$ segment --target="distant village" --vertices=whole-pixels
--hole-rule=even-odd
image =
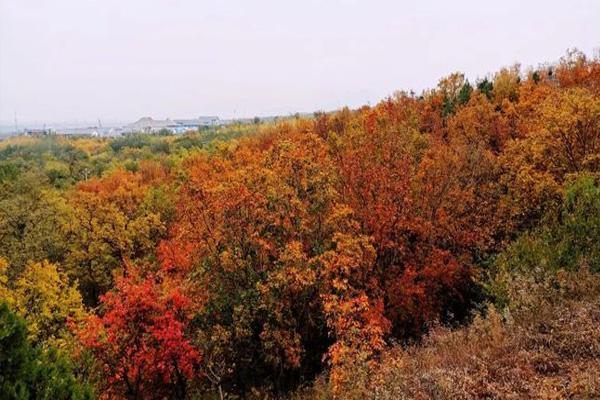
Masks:
[[[64,135],[98,137],[115,137],[137,133],[160,134],[181,134],[191,131],[196,131],[213,127],[237,124],[245,124],[270,122],[287,117],[274,116],[234,119],[221,119],[217,116],[201,116],[196,118],[182,119],[155,119],[151,117],[143,117],[134,122],[120,126],[112,125],[105,127],[99,119],[96,125],[85,126],[53,125],[38,125],[34,127],[18,127],[15,120],[15,127],[0,133],[0,139],[16,135],[35,136]],[[293,117],[308,116],[308,113],[296,113]]]
[[[150,117],[144,117],[132,123],[122,126],[103,126],[99,120],[97,126],[79,127],[57,127],[25,128],[15,133],[33,136],[55,135],[57,134],[87,136],[96,137],[113,137],[136,133],[161,133],[180,134],[192,130],[197,130],[209,127],[231,124],[238,121],[230,120],[222,120],[215,116],[201,116],[201,117],[186,119],[154,119]]]

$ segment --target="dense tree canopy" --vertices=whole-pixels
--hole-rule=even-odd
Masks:
[[[574,51],[553,65],[524,73],[517,64],[471,83],[461,72],[442,78],[436,88],[418,95],[400,92],[374,106],[284,119],[280,122],[233,125],[180,135],[132,135],[114,139],[56,138],[14,138],[0,144],[0,258],[0,297],[28,326],[4,309],[13,336],[36,357],[61,357],[76,368],[76,379],[93,381],[103,398],[167,398],[283,396],[312,382],[325,382],[327,396],[365,398],[376,392],[375,372],[387,371],[386,363],[405,358],[384,356],[392,346],[418,346],[434,326],[445,329],[467,323],[493,303],[511,312],[518,309],[520,283],[566,285],[562,277],[599,271],[600,204],[600,63]],[[25,382],[5,389],[14,397],[29,389]]]

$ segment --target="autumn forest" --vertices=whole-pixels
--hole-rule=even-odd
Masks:
[[[571,50],[560,60],[535,68],[507,67],[472,82],[460,73],[452,73],[421,94],[399,92],[374,106],[282,118],[277,121],[234,124],[175,135],[134,134],[111,139],[56,136],[16,136],[0,142],[0,399],[535,399],[600,399],[600,156],[600,61]]]

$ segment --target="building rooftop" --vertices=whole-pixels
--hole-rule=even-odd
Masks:
[[[160,120],[155,120],[150,117],[144,117],[131,124],[127,125],[127,128],[132,129],[146,129],[148,128],[157,129],[165,128],[178,125],[170,119]]]
[[[201,125],[214,122],[219,120],[219,116],[200,116],[200,117],[192,119],[175,119],[174,121],[179,124],[186,125]]]

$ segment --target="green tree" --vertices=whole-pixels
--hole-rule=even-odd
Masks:
[[[477,84],[477,88],[480,92],[485,94],[488,99],[491,99],[493,94],[493,83],[486,78],[482,80]]]
[[[470,100],[473,89],[473,88],[467,79],[463,85],[458,95],[457,100],[459,105],[463,105],[467,103]]]
[[[498,257],[491,272],[493,276],[489,288],[491,294],[499,304],[506,305],[509,301],[506,291],[507,285],[517,276],[526,276],[536,280],[542,280],[549,275],[555,275],[559,270],[576,271],[582,266],[586,266],[594,273],[600,272],[600,193],[600,186],[591,174],[583,174],[567,186],[561,209],[556,213],[548,212],[541,226],[531,232],[524,234],[514,242]]]
[[[52,400],[81,400],[94,398],[93,392],[90,386],[77,380],[73,371],[73,366],[70,361],[53,349],[43,350],[33,347],[28,341],[25,323],[11,311],[3,302],[0,306],[0,398],[7,400],[22,400],[29,399]]]

